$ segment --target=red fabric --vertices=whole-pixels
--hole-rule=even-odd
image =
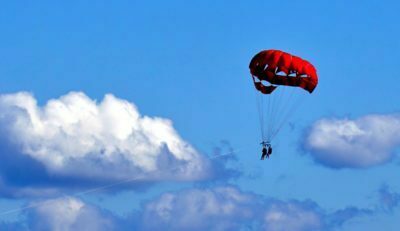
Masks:
[[[265,94],[270,94],[277,86],[265,86],[260,82],[263,80],[275,85],[280,85],[300,87],[312,93],[318,83],[318,78],[315,67],[311,63],[296,56],[277,50],[265,50],[260,52],[252,58],[249,66],[256,89]],[[283,71],[284,75],[278,73]],[[291,74],[295,74],[295,76],[288,76]],[[255,77],[260,81],[256,81]]]
[[[256,89],[263,93],[264,94],[270,94],[275,90],[276,86],[266,86],[264,85],[260,82],[254,82]]]

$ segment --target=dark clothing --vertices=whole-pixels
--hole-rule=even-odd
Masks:
[[[267,155],[268,155],[266,147],[263,147],[262,152],[261,160],[264,160]]]
[[[269,144],[262,143],[263,145],[261,160],[264,160],[266,156],[268,159],[269,157],[272,153],[272,148],[270,144],[268,143]]]

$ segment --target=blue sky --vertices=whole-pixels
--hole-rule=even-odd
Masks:
[[[146,230],[168,226],[172,229],[208,229],[193,217],[209,219],[215,230],[282,230],[282,223],[287,225],[283,230],[392,230],[399,225],[400,182],[398,177],[400,140],[399,87],[396,83],[400,49],[397,10],[400,6],[397,1],[236,1],[155,1],[106,1],[30,2],[14,1],[1,4],[0,11],[0,95],[0,124],[1,131],[0,154],[5,161],[0,166],[0,227],[19,230],[66,230],[80,228],[89,221],[106,220],[109,229],[121,230],[128,227]],[[263,49],[279,49],[308,59],[317,69],[320,84],[290,119],[293,129],[287,124],[277,137],[275,154],[268,161],[260,161],[259,128],[254,90],[248,67],[251,57]],[[144,180],[108,187],[106,192],[96,192],[75,196],[79,192],[121,181],[133,176]],[[69,208],[77,208],[69,220],[58,221],[51,215]],[[204,208],[192,211],[194,201],[211,205],[216,213]],[[18,209],[29,204],[51,199],[55,202],[27,209]],[[169,204],[168,217],[158,212],[165,204]],[[217,147],[219,155],[234,151],[233,157],[214,156]],[[149,224],[149,219],[159,216],[160,224]],[[232,205],[232,211],[224,213],[226,204]],[[249,211],[245,215],[237,211]],[[19,211],[4,214],[15,209]]]

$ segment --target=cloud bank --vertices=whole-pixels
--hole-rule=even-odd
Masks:
[[[180,137],[170,120],[164,118],[144,116],[140,114],[136,106],[132,103],[108,94],[99,102],[91,99],[82,92],[71,92],[57,99],[51,99],[44,106],[39,106],[33,95],[25,91],[13,94],[0,95],[0,157],[4,160],[0,162],[0,183],[3,194],[12,194],[16,188],[20,188],[20,194],[28,194],[33,192],[35,187],[49,185],[56,188],[64,185],[75,186],[89,182],[96,184],[100,182],[112,182],[128,179],[135,179],[139,182],[153,182],[165,180],[191,181],[209,178],[214,174],[214,170],[223,175],[224,167],[213,168],[213,163],[198,152],[187,142]],[[52,188],[47,188],[47,192],[52,192]]]
[[[253,230],[284,231],[335,230],[343,225],[352,218],[370,214],[372,211],[353,208],[347,208],[331,213],[327,212],[311,201],[283,201],[269,198],[259,195],[242,191],[232,185],[202,189],[189,189],[163,194],[158,197],[143,204],[141,210],[134,212],[125,217],[119,217],[92,205],[86,204],[78,198],[66,197],[42,201],[42,206],[38,206],[24,213],[28,221],[25,225],[17,223],[2,224],[10,230],[14,226],[19,228],[23,227],[28,230],[52,230],[56,231],[79,230]]]
[[[387,162],[393,158],[395,153],[396,148],[400,147],[400,114],[393,114],[391,115],[368,115],[354,120],[348,119],[321,119],[313,124],[305,136],[304,143],[305,150],[309,152],[315,161],[326,166],[334,168],[362,168],[379,165]]]

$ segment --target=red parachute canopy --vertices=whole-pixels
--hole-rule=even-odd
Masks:
[[[309,62],[298,57],[279,50],[264,50],[255,55],[252,59],[249,66],[256,89],[264,94],[271,94],[277,86],[273,86],[276,85],[283,85],[303,88],[310,93],[312,93],[318,83],[318,78],[315,67]],[[264,80],[267,81],[273,85],[266,86],[260,82]],[[286,75],[279,75],[278,72],[282,72]]]

